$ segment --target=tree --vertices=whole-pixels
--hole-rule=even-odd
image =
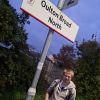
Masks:
[[[75,53],[74,50],[73,46],[65,45],[63,45],[61,49],[60,50],[60,51],[57,55],[57,59],[60,64],[61,66],[62,64],[62,67],[66,68],[70,67],[68,68],[73,68],[74,64]]]
[[[27,24],[28,15],[24,14],[25,13],[20,14],[16,13],[16,10],[9,4],[8,0],[1,0],[0,3],[0,30],[1,28],[0,33],[0,42],[7,46],[10,45],[11,45],[16,48],[21,48],[26,47],[27,34],[24,29],[24,26],[26,22]]]
[[[75,79],[77,87],[77,93],[82,96],[84,96],[85,100],[99,100],[100,98],[100,93],[99,95],[100,91],[100,44],[93,40],[91,41],[85,41],[81,44],[78,47],[77,45],[78,53],[78,57],[75,69],[76,71],[76,77]]]
[[[29,86],[31,82],[29,81],[32,79],[33,67],[35,60],[35,56],[31,55],[31,56],[27,54],[29,54],[29,50],[28,46],[26,42],[27,38],[27,34],[24,28],[24,26],[28,21],[28,15],[24,14],[23,12],[19,14],[18,14],[14,8],[10,5],[8,0],[0,0],[0,92],[4,92],[8,90],[11,89],[16,88],[16,89],[21,87],[22,85],[23,89],[25,89]],[[7,90],[6,89],[7,87]]]

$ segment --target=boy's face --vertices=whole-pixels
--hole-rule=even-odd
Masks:
[[[72,77],[71,73],[69,72],[67,72],[63,74],[63,79],[64,83],[69,83],[71,81]]]

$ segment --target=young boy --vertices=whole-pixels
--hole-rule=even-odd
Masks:
[[[57,79],[52,82],[50,86],[47,90],[46,94],[45,95],[45,99],[43,100],[75,100],[76,94],[75,84],[72,82],[72,78],[74,77],[74,73],[72,69],[65,69],[63,72],[63,76],[62,80]]]

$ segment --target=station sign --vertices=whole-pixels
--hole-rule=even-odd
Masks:
[[[53,4],[48,0],[23,0],[22,4],[21,9],[27,13],[34,18],[41,22],[61,35],[71,41],[74,42],[75,39],[79,28],[79,26],[68,17],[63,13]]]

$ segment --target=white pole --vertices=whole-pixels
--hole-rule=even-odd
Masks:
[[[46,40],[44,46],[40,60],[38,63],[36,72],[31,86],[28,90],[28,91],[27,95],[26,100],[34,100],[34,99],[36,92],[36,87],[41,73],[44,62],[49,48],[52,38],[54,31],[50,29],[49,30],[48,35]]]

